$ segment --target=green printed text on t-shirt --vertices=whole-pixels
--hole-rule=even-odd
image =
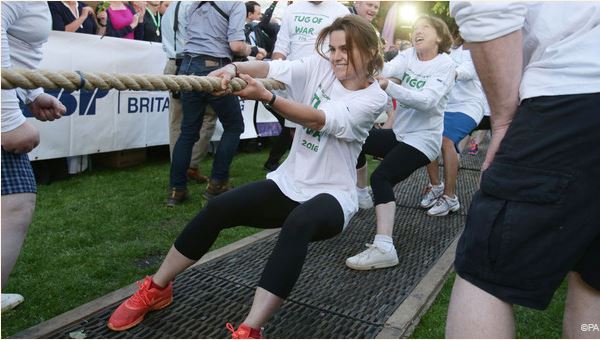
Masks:
[[[320,16],[315,16],[303,15],[299,14],[294,16],[295,28],[295,34],[304,35],[315,35],[319,31],[313,26],[317,25],[321,25],[324,18]]]
[[[319,147],[320,142],[322,133],[320,131],[305,127],[304,126],[305,137],[301,141],[301,145],[312,151],[317,152]],[[316,109],[317,109],[323,101],[329,101],[330,97],[325,94],[320,84],[317,89],[313,95],[311,102],[311,106]]]

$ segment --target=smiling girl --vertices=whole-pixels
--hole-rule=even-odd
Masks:
[[[413,27],[412,40],[414,48],[406,49],[384,66],[383,76],[401,79],[401,86],[391,82],[384,78],[380,78],[380,85],[390,96],[396,99],[398,104],[392,129],[372,129],[365,143],[357,165],[359,199],[372,200],[367,190],[367,168],[365,154],[384,158],[370,178],[374,197],[377,232],[373,244],[368,244],[365,251],[347,259],[346,266],[358,270],[367,270],[393,266],[399,263],[392,237],[396,205],[393,187],[411,175],[415,170],[428,164],[438,156],[441,147],[444,111],[450,90],[454,83],[455,69],[454,63],[447,53],[452,44],[452,40],[448,27],[441,19],[426,16],[418,18]]]
[[[300,274],[310,242],[328,239],[340,234],[358,208],[355,165],[362,146],[374,121],[387,104],[387,96],[373,78],[383,66],[379,40],[373,27],[361,17],[349,15],[338,19],[321,31],[316,43],[317,55],[293,61],[285,61],[233,63],[210,74],[223,78],[223,89],[227,89],[229,81],[238,73],[248,84],[243,90],[234,94],[246,99],[262,100],[288,119],[303,126],[296,132],[289,156],[277,170],[268,174],[267,179],[242,186],[213,198],[206,206],[186,227],[175,242],[157,273],[145,279],[139,291],[118,307],[109,320],[108,327],[114,330],[124,330],[137,325],[148,311],[167,307],[172,301],[172,280],[204,255],[215,241],[221,230],[241,225],[263,228],[282,228],[279,237],[258,284],[250,312],[237,330],[228,324],[234,338],[262,338],[261,328],[289,295]],[[303,98],[298,102],[276,96],[251,77],[276,79],[284,83],[296,98]],[[321,52],[328,39],[329,53]]]

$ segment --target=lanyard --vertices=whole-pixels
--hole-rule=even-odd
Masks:
[[[150,10],[151,9],[146,8],[146,10],[151,16],[152,20],[155,25],[156,29],[156,35],[159,36],[160,36],[160,27],[161,21],[160,14],[161,13],[157,12],[158,20],[154,15]]]

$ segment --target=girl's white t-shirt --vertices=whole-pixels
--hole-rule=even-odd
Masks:
[[[270,61],[268,77],[282,82],[301,97],[301,102],[314,107],[324,112],[326,119],[324,127],[319,131],[304,127],[296,129],[291,149],[287,158],[276,171],[267,174],[267,178],[273,180],[287,197],[298,202],[304,202],[321,193],[331,194],[341,205],[345,218],[344,227],[358,210],[358,200],[356,190],[356,164],[363,145],[375,120],[387,103],[387,96],[375,80],[368,88],[352,92],[344,88],[334,75],[329,61],[318,55],[308,57],[293,61]]]
[[[382,76],[398,78],[402,81],[401,85],[390,82],[386,90],[388,94],[397,100],[396,114],[393,126],[393,130],[398,141],[403,142],[414,147],[424,154],[431,160],[436,159],[441,149],[443,126],[443,116],[450,90],[454,84],[455,70],[455,64],[447,53],[438,54],[434,59],[427,61],[419,61],[415,48],[411,48],[401,52],[393,59],[384,65]]]
[[[485,97],[481,83],[478,77],[469,51],[461,46],[451,50],[450,56],[456,65],[456,81],[455,86],[451,89],[445,111],[450,112],[460,112],[465,114],[472,118],[477,125],[482,120],[484,112],[484,105]]]

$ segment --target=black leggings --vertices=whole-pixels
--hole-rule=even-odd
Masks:
[[[300,274],[306,256],[309,243],[332,238],[342,231],[344,222],[343,210],[337,200],[329,194],[320,194],[301,204],[286,197],[272,180],[264,180],[242,186],[211,199],[206,206],[185,228],[174,243],[175,248],[185,256],[193,260],[198,260],[208,251],[222,229],[243,225],[266,229],[282,227],[279,238],[262,273],[259,286],[282,298],[286,298],[290,293]]]
[[[430,163],[430,160],[421,152],[415,148],[403,142],[398,142],[392,129],[372,129],[363,147],[358,159],[357,168],[363,167],[366,163],[366,159],[365,154],[383,158],[379,166],[375,169],[370,178],[371,187],[373,192],[375,205],[382,204],[395,201],[393,186],[407,178],[416,170]]]
[[[475,131],[482,130],[491,130],[491,126],[490,117],[488,116],[484,116],[478,126],[474,128],[471,132],[471,133]]]
[[[293,140],[291,132],[292,128],[286,127],[285,124],[285,118],[281,116],[278,112],[272,109],[267,108],[277,119],[280,124],[282,129],[279,136],[275,140],[273,144],[266,163],[272,164],[280,161],[283,156],[291,147]]]

